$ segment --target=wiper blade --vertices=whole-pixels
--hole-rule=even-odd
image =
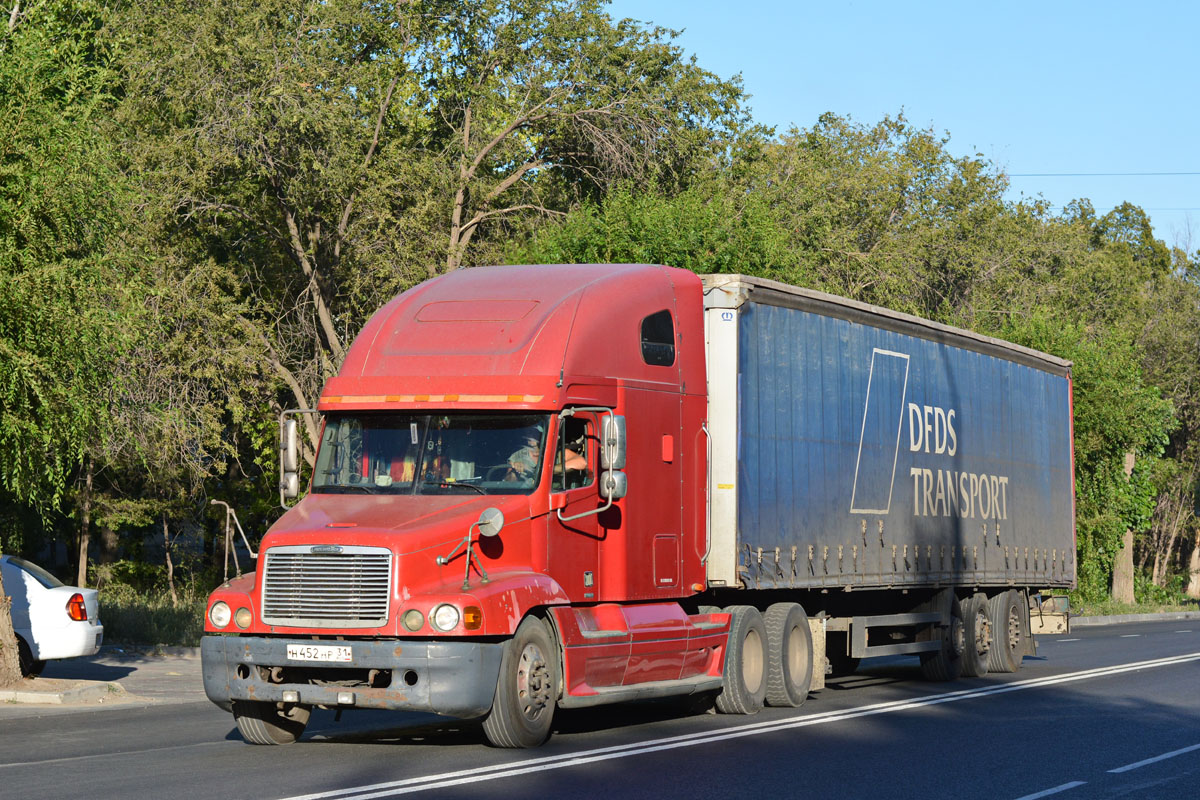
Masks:
[[[482,495],[486,495],[487,491],[482,487],[471,483],[454,481],[425,481],[424,485],[436,485],[440,488],[446,488],[465,487],[473,490]]]
[[[326,486],[314,487],[315,491],[326,493],[349,493],[360,492],[366,494],[374,494],[376,487],[365,484],[335,484]]]

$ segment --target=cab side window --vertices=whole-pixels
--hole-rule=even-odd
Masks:
[[[564,419],[559,429],[559,436],[555,449],[552,491],[562,491],[590,485],[595,477],[591,461],[593,448],[592,443],[595,438],[594,428],[590,420],[574,417],[569,417]]]
[[[673,322],[670,311],[664,310],[650,315],[643,319],[641,325],[641,351],[644,362],[649,365],[660,366],[672,366],[675,360],[675,336]]]

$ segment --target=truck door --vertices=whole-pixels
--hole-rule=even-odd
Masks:
[[[598,420],[593,412],[582,412],[577,415],[560,419],[552,457],[553,471],[551,489],[552,507],[557,506],[557,512],[551,517],[548,550],[549,573],[575,602],[584,602],[596,599],[596,575],[598,548],[597,510],[601,505],[596,482],[598,463]]]

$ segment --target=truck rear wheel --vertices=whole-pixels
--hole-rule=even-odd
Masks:
[[[294,743],[303,732],[309,719],[311,711],[310,707],[297,705],[292,706],[285,711],[280,709],[273,702],[235,700],[232,705],[232,711],[239,731],[247,743],[258,745],[282,745]]]
[[[806,701],[812,683],[813,667],[813,654],[812,635],[805,612],[800,605],[793,603],[777,603],[769,607],[763,615],[767,639],[768,653],[767,679],[765,701],[773,707],[799,707]]]
[[[550,735],[559,683],[559,661],[556,644],[545,623],[534,617],[527,617],[518,627],[512,639],[506,644],[502,658],[496,692],[491,710],[483,722],[483,729],[489,743],[496,747],[509,748],[526,748],[540,746]]]
[[[1014,673],[1020,668],[1026,646],[1025,637],[1025,629],[1020,600],[1021,596],[1016,590],[1008,590],[990,598],[988,604],[993,630],[994,643],[989,654],[989,666],[992,672],[1003,673]]]
[[[962,603],[964,630],[963,675],[969,677],[980,677],[986,675],[988,671],[989,658],[993,638],[989,615],[987,596],[977,592]]]
[[[965,643],[964,628],[960,603],[956,596],[951,595],[951,617],[949,627],[941,631],[941,646],[938,650],[921,654],[921,670],[925,679],[933,681],[948,681],[957,679],[962,674]]]
[[[729,639],[727,643],[723,667],[722,691],[716,699],[717,707],[723,714],[756,714],[763,706],[766,692],[768,655],[765,625],[761,613],[753,607],[737,605],[726,608],[725,612],[731,615]]]

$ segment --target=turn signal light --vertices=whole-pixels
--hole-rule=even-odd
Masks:
[[[74,593],[65,606],[70,618],[75,621],[86,621],[88,617],[83,597],[81,593]]]
[[[463,624],[465,629],[470,630],[478,630],[482,625],[482,612],[480,607],[474,606],[467,606],[463,611]]]

